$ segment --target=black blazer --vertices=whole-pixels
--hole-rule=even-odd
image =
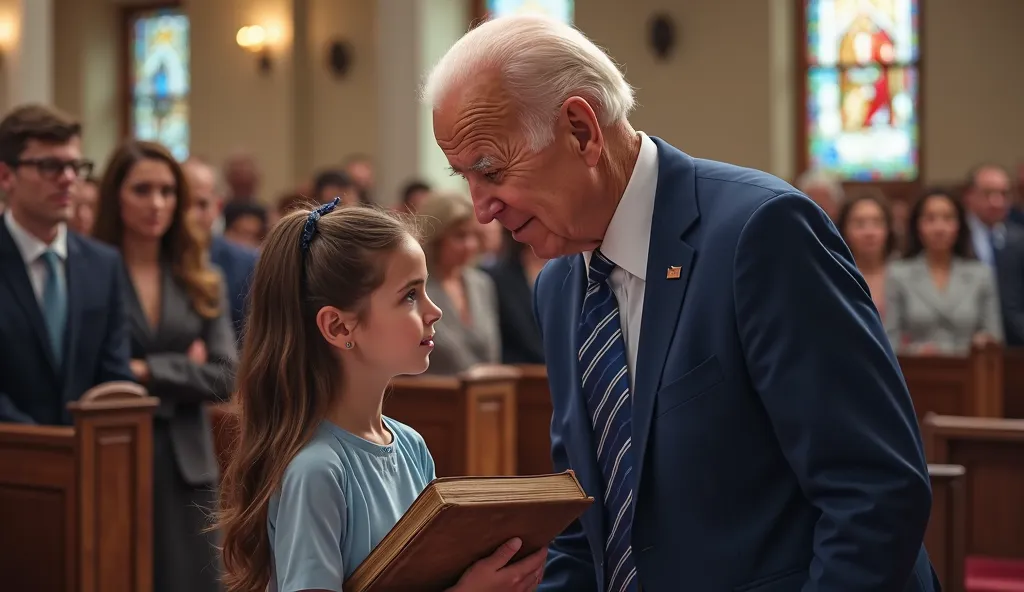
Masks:
[[[532,290],[528,283],[523,267],[519,262],[506,259],[484,270],[492,276],[498,299],[502,352],[502,362],[506,364],[544,364],[544,355],[540,332],[532,309]]]
[[[193,486],[215,483],[218,473],[212,438],[212,427],[202,404],[227,400],[233,385],[233,375],[237,362],[234,333],[226,290],[222,290],[222,306],[220,315],[210,320],[204,319],[194,309],[185,288],[176,281],[168,264],[162,269],[162,294],[160,319],[155,330],[148,322],[129,276],[124,272],[125,300],[129,318],[132,358],[146,360],[151,375],[147,387],[152,395],[161,398],[156,414],[157,426],[169,425],[175,459],[184,480]],[[204,341],[208,357],[207,364],[197,365],[187,358],[188,349],[197,338]]]
[[[997,284],[1004,328],[1005,341],[1008,346],[1024,346],[1024,227],[1007,220],[1005,244],[995,252]]]
[[[247,298],[252,278],[258,258],[258,251],[233,243],[217,235],[212,240],[209,251],[210,261],[221,269],[227,286],[227,291],[231,306],[231,317],[235,328],[236,336],[241,337],[245,314]]]
[[[110,381],[135,381],[129,366],[129,348],[123,299],[121,258],[116,249],[68,231],[67,236],[68,259],[65,267],[68,297],[68,322],[65,341],[64,363],[58,367],[51,348],[42,313],[21,254],[0,215],[0,421],[24,423],[68,425],[73,420],[65,405],[77,399],[87,390],[98,384]]]

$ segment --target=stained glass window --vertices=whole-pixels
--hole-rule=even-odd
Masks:
[[[919,117],[919,0],[805,0],[806,48],[805,95],[806,115],[804,139],[807,157],[806,168],[822,169],[848,181],[914,181],[919,175],[920,122]]]
[[[139,14],[133,18],[131,29],[131,53],[130,57],[131,91],[130,120],[132,134],[135,138],[160,142],[168,148],[177,159],[183,160],[188,157],[190,136],[189,119],[190,63],[189,20],[180,10],[164,9]]]
[[[569,23],[573,23],[574,0],[487,0],[486,8],[489,15],[493,17],[527,13],[538,13]]]

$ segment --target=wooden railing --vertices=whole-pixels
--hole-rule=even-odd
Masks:
[[[91,390],[69,406],[74,418],[73,427],[0,424],[0,588],[7,590],[32,590],[60,592],[150,592],[152,588],[152,417],[158,402],[137,385],[129,383],[107,383]]]

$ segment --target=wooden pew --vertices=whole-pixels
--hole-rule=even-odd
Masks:
[[[546,369],[545,365],[519,365],[520,376],[517,391],[517,418],[518,422],[517,437],[517,474],[524,475],[546,474],[553,472],[550,444],[550,430],[552,407]]]
[[[384,400],[384,414],[413,427],[423,436],[432,454],[438,476],[481,475],[516,475],[516,390],[520,372],[512,366],[487,365],[477,367],[457,376],[435,376],[427,375],[395,378]],[[223,473],[238,433],[237,407],[233,402],[210,405],[208,409],[214,434],[215,449]]]
[[[393,380],[391,391],[385,396],[383,413],[416,429],[424,438],[433,456],[438,476],[483,475],[512,475],[516,473],[516,452],[517,422],[516,389],[520,372],[512,366],[478,366],[458,376],[429,376],[401,377]]]
[[[88,391],[79,401],[68,404],[74,418],[74,426],[35,426],[0,423],[0,589],[54,592],[150,592],[152,588],[152,417],[158,401],[137,385],[129,383],[107,383]]]
[[[1005,349],[1003,366],[1004,374],[1003,384],[1004,394],[1004,418],[1024,418],[1024,347],[1014,347]]]
[[[983,417],[1003,417],[1003,349],[995,344],[974,347],[967,357],[941,356],[899,356],[899,363],[912,398],[919,420],[929,413],[948,415]]]
[[[932,414],[924,419],[922,428],[928,462],[962,465],[966,469],[965,482],[966,531],[964,555],[1016,559],[1024,559],[1024,420],[941,416]]]
[[[930,464],[928,468],[933,492],[933,501],[931,514],[925,537],[925,546],[944,590],[948,592],[963,592],[964,576],[966,518],[965,497],[965,470],[963,466],[951,465]]]

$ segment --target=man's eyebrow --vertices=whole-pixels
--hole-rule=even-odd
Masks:
[[[479,157],[467,170],[473,172],[482,172],[490,169],[495,166],[495,160],[488,156]],[[455,167],[448,167],[453,174],[461,174],[464,172]]]

